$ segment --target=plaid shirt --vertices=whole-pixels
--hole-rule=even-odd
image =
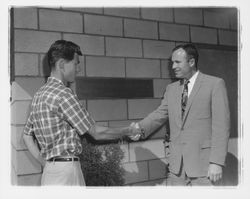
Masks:
[[[41,149],[41,155],[47,160],[53,157],[58,156],[79,155],[82,151],[82,147],[80,138],[78,134],[82,135],[91,128],[94,123],[94,121],[86,110],[80,105],[79,101],[70,88],[68,88],[59,80],[49,76],[47,83],[38,90],[33,99],[31,106],[31,112],[23,132],[27,135],[35,135]]]

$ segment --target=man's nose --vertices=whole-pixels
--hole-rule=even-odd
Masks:
[[[81,72],[81,69],[80,64],[77,64],[76,68],[76,72],[79,73]]]
[[[175,69],[177,65],[175,64],[177,63],[172,63],[172,69]]]

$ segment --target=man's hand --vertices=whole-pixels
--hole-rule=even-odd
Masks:
[[[43,167],[44,167],[46,162],[43,158],[40,153],[40,148],[39,148],[37,140],[31,135],[29,135],[23,134],[23,138],[26,145],[28,149],[32,155],[42,166]]]
[[[221,179],[222,177],[222,166],[216,164],[210,163],[208,170],[208,174],[207,176],[210,180],[211,181],[215,182]]]
[[[138,141],[140,139],[141,135],[141,131],[139,126],[138,123],[136,123],[132,122],[130,125],[130,126],[132,130],[133,134],[136,134],[128,137],[130,138],[130,139],[134,141]]]

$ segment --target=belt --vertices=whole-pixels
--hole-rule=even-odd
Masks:
[[[51,158],[48,160],[47,161],[51,162],[55,161],[56,162],[60,162],[75,161],[79,161],[79,158],[75,157],[53,157],[55,158]]]

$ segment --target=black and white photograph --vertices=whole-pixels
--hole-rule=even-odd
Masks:
[[[8,39],[7,65],[2,66],[8,68],[7,88],[9,116],[8,131],[4,137],[8,137],[9,143],[5,143],[5,148],[9,148],[9,176],[8,180],[10,189],[24,189],[35,190],[55,188],[59,190],[105,190],[111,188],[110,192],[122,189],[139,193],[160,188],[162,197],[171,197],[181,189],[196,191],[206,197],[205,191],[241,192],[243,198],[247,196],[243,191],[247,183],[246,174],[248,173],[245,144],[247,123],[243,114],[248,107],[244,106],[243,93],[243,63],[246,58],[242,56],[242,49],[247,48],[242,40],[246,33],[243,24],[243,6],[236,3],[224,4],[194,4],[155,4],[117,5],[45,4],[10,4],[4,8],[7,9]]]

